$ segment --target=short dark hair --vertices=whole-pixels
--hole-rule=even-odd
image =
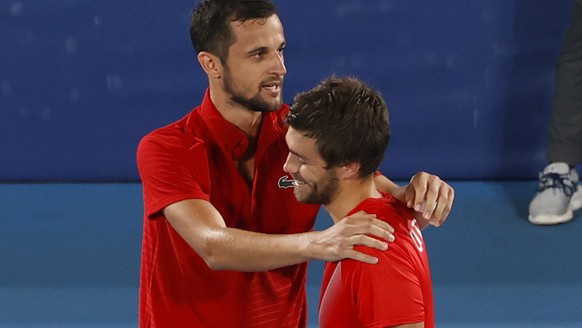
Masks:
[[[359,80],[351,77],[339,78],[332,76],[310,90],[295,96],[293,104],[287,117],[287,123],[293,128],[307,137],[316,139],[318,151],[329,167],[354,163],[359,163],[361,167],[359,173],[361,177],[371,174],[378,168],[383,159],[390,137],[388,110],[385,102],[380,93]]]
[[[216,55],[224,63],[228,55],[228,48],[236,41],[231,29],[230,22],[237,21],[243,22],[247,20],[256,19],[267,18],[277,13],[277,8],[275,4],[269,0],[201,0],[197,7],[193,10],[191,18],[190,33],[191,40],[196,52],[207,51]]]

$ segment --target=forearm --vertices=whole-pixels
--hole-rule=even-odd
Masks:
[[[315,248],[309,236],[310,233],[281,235],[271,235],[230,228],[215,229],[209,233],[203,247],[199,250],[199,254],[213,270],[260,271],[264,271],[301,263],[316,258]]]
[[[319,259],[329,261],[336,261],[346,258],[351,258],[368,263],[377,263],[377,258],[353,250],[353,245],[362,245],[384,250],[388,247],[385,243],[369,236],[372,235],[388,241],[393,241],[393,229],[385,222],[365,213],[356,213],[349,216],[325,230],[294,234],[265,234],[227,227],[220,214],[209,202],[201,200],[184,200],[168,206],[163,211],[166,218],[174,229],[213,270],[264,271],[301,263],[311,259]]]
[[[213,270],[262,271],[302,263],[318,255],[311,237],[318,234],[314,232],[300,234],[272,235],[248,231],[227,227],[218,211],[208,202],[200,200],[187,200],[167,206],[164,212],[165,216],[174,229]]]
[[[355,250],[354,245],[360,245],[386,251],[387,247],[386,242],[394,241],[393,228],[385,222],[363,212],[358,212],[344,218],[324,231],[314,231],[300,234],[270,235],[245,231],[236,229],[224,228],[217,230],[209,235],[203,257],[213,269],[225,269],[243,271],[262,271],[292,265],[314,259],[329,261],[338,261],[342,259],[349,258],[372,264],[377,263],[377,258]]]

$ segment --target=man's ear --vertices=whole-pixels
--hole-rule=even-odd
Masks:
[[[209,79],[219,79],[222,77],[223,67],[221,60],[213,54],[205,51],[198,52],[197,58],[202,68],[207,75]]]
[[[355,162],[351,163],[349,163],[342,165],[339,169],[340,174],[342,178],[347,179],[351,179],[360,177],[359,176],[359,172],[362,164]]]

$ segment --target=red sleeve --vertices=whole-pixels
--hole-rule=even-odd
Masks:
[[[342,262],[342,277],[346,288],[352,300],[357,300],[356,305],[360,321],[367,327],[381,327],[399,325],[408,323],[421,322],[425,320],[425,307],[420,282],[415,272],[412,260],[401,246],[396,243],[405,236],[398,236],[387,251],[380,251],[369,249],[365,250],[360,246],[355,248],[360,251],[364,251],[379,258],[379,264],[371,265],[353,260],[346,260]]]
[[[137,154],[137,163],[143,187],[144,205],[146,216],[151,219],[160,216],[163,209],[170,204],[187,199],[199,199],[210,200],[210,184],[207,154],[203,143],[199,141],[190,146],[184,146],[184,141],[177,137],[160,136],[154,133],[145,137],[139,144]]]

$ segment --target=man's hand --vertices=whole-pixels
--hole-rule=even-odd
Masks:
[[[312,243],[316,246],[317,258],[328,261],[336,261],[347,258],[353,259],[367,263],[374,264],[378,262],[378,258],[354,250],[354,245],[361,245],[381,250],[385,250],[389,247],[387,243],[367,235],[373,235],[389,242],[394,241],[393,228],[387,223],[376,218],[376,216],[361,211],[342,219],[326,230],[318,232],[312,232],[310,239]]]
[[[409,208],[413,208],[417,212],[422,213],[422,218],[428,221],[428,223],[437,227],[443,224],[446,220],[452,208],[454,197],[454,189],[445,182],[441,180],[438,176],[429,174],[425,172],[420,172],[413,176],[410,182],[407,186],[398,188],[398,190],[394,190],[393,195],[398,199],[406,204]]]

